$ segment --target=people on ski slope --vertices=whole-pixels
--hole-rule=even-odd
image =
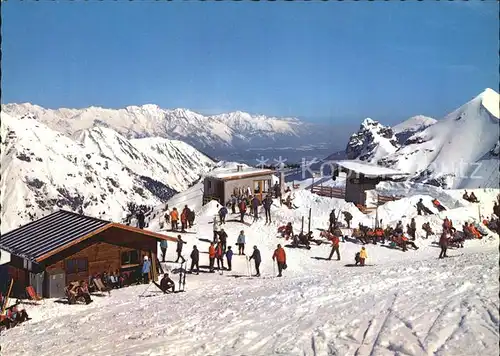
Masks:
[[[140,229],[144,229],[145,225],[145,216],[142,210],[141,210],[136,214],[137,222],[138,220],[137,227]]]
[[[254,261],[256,272],[256,277],[260,277],[260,265],[262,260],[261,259],[261,255],[259,250],[256,245],[255,247],[254,245],[252,254],[249,258],[249,261],[253,259]]]
[[[337,219],[336,215],[336,211],[337,210],[333,209],[330,214],[329,217],[329,226],[328,230],[331,231],[336,227]]]
[[[221,242],[220,242],[216,245],[215,250],[215,256],[217,263],[217,269],[219,270],[224,269],[224,261],[223,259],[224,255],[224,251],[223,251]]]
[[[402,234],[404,232],[403,229],[403,224],[401,220],[399,220],[394,230],[397,233]]]
[[[160,248],[162,253],[162,262],[165,262],[165,259],[168,246],[168,241],[166,240],[161,240],[160,244]]]
[[[363,266],[365,265],[365,262],[367,258],[367,253],[365,247],[362,247],[360,252],[358,253],[360,253],[359,258],[360,256],[360,265]]]
[[[228,236],[224,229],[222,228],[219,233],[219,241],[223,250],[224,254],[225,253],[227,244],[227,240]]]
[[[171,228],[172,231],[176,231],[178,230],[178,226],[179,214],[176,208],[174,207],[171,212],[170,214]]]
[[[165,293],[170,292],[175,292],[175,285],[174,281],[170,278],[168,273],[165,273],[162,278],[159,286],[161,290]]]
[[[211,242],[209,248],[209,270],[210,272],[214,272],[214,264],[216,256],[215,247],[213,242]]]
[[[232,214],[236,214],[237,197],[234,195],[232,195],[231,198],[231,208]]]
[[[278,276],[276,277],[282,277],[282,271],[287,268],[286,267],[286,255],[285,251],[280,244],[279,245],[278,243],[277,248],[274,252],[272,259],[277,262],[278,268]]]
[[[433,199],[432,201],[433,205],[437,208],[439,212],[446,211],[446,209],[437,199]]]
[[[446,254],[447,250],[449,237],[448,236],[448,232],[445,230],[444,230],[441,235],[439,242],[439,247],[440,245],[441,251],[439,257],[440,259],[448,256]]]
[[[351,213],[347,211],[345,211],[343,212],[344,218],[345,222],[346,220],[347,228],[350,229],[350,224],[352,220],[353,217]]]
[[[254,196],[251,201],[252,213],[253,217],[253,221],[257,221],[258,219],[258,208],[260,204],[260,202],[257,196]]]
[[[426,207],[423,203],[423,199],[421,198],[420,198],[418,203],[416,204],[417,212],[418,215],[422,215],[422,211],[425,215],[433,215],[434,213]]]
[[[247,206],[245,200],[242,199],[239,203],[238,208],[239,208],[240,218],[240,222],[243,223],[244,223],[244,217],[246,213],[247,209]]]
[[[246,238],[245,237],[244,230],[241,230],[240,233],[237,238],[238,252],[239,255],[245,255],[244,249],[245,249]]]
[[[231,246],[228,246],[227,250],[225,254],[227,261],[228,267],[228,271],[231,271],[232,269],[232,262],[233,252]]]
[[[214,216],[213,221],[213,242],[216,243],[217,243],[219,236],[218,238],[219,230],[219,226],[217,222],[217,218],[218,217]]]
[[[196,266],[196,273],[199,274],[199,249],[198,251],[196,244],[195,246],[194,244],[193,249],[190,255],[191,261],[191,266],[190,271],[192,274],[194,269]]]
[[[355,257],[355,265],[356,267],[359,263],[360,265],[360,252],[356,252]]]
[[[220,225],[225,224],[225,219],[228,212],[227,208],[224,206],[222,206],[218,212],[220,220]]]
[[[429,222],[427,222],[422,225],[422,228],[426,234],[425,237],[426,239],[430,237],[429,236],[434,234],[434,233],[431,228]]]
[[[180,258],[182,260],[181,263],[181,264],[185,262],[185,258],[182,256],[182,252],[183,246],[186,242],[182,240],[182,239],[181,235],[178,235],[177,240],[177,249],[176,247],[177,256],[176,263],[178,263]]]
[[[335,252],[337,255],[337,260],[338,260],[342,259],[340,258],[339,245],[340,241],[338,236],[334,234],[332,234],[331,239],[332,247],[328,260],[331,260]]]
[[[273,201],[270,195],[267,195],[263,202],[262,202],[265,213],[266,223],[271,223],[271,207],[273,203]]]
[[[194,224],[195,218],[195,214],[194,210],[189,210],[188,217],[188,224],[189,228],[192,228]]]
[[[181,214],[181,232],[185,232],[188,226],[188,218],[190,211],[186,204]]]
[[[148,256],[144,256],[143,262],[141,270],[143,283],[146,284],[150,283],[149,282],[149,275],[151,268],[151,263],[149,260]]]
[[[411,238],[413,240],[417,239],[416,238],[416,225],[415,218],[412,218],[407,230],[408,234]]]

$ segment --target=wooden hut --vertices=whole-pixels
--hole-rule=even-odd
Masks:
[[[0,248],[10,253],[10,261],[6,264],[9,276],[15,280],[16,294],[22,294],[27,285],[32,285],[39,295],[46,297],[64,297],[64,287],[71,281],[86,279],[90,276],[97,274],[119,271],[123,272],[139,267],[145,255],[149,256],[153,264],[156,260],[158,240],[178,241],[174,238],[153,232],[74,213],[68,211],[60,210],[56,212],[2,235],[0,241]],[[152,278],[156,277],[153,271]]]

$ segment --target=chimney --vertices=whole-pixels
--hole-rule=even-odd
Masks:
[[[243,170],[243,166],[241,165],[237,165],[237,172],[241,172]]]

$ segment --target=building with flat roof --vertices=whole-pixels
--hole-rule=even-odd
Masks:
[[[244,168],[239,166],[235,169],[214,173],[205,177],[204,184],[203,203],[205,204],[211,200],[215,200],[222,204],[224,204],[231,199],[231,195],[244,195],[249,188],[252,195],[256,195],[261,200],[266,194],[271,192],[273,176],[277,173],[272,169]]]

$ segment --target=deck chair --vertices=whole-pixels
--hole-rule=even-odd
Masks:
[[[110,295],[110,291],[111,289],[106,287],[100,278],[96,278],[95,280],[94,278],[94,284],[99,291],[102,292],[108,292],[108,295]]]
[[[30,299],[34,301],[39,301],[43,299],[43,298],[38,295],[34,289],[32,285],[26,287],[26,291]]]

